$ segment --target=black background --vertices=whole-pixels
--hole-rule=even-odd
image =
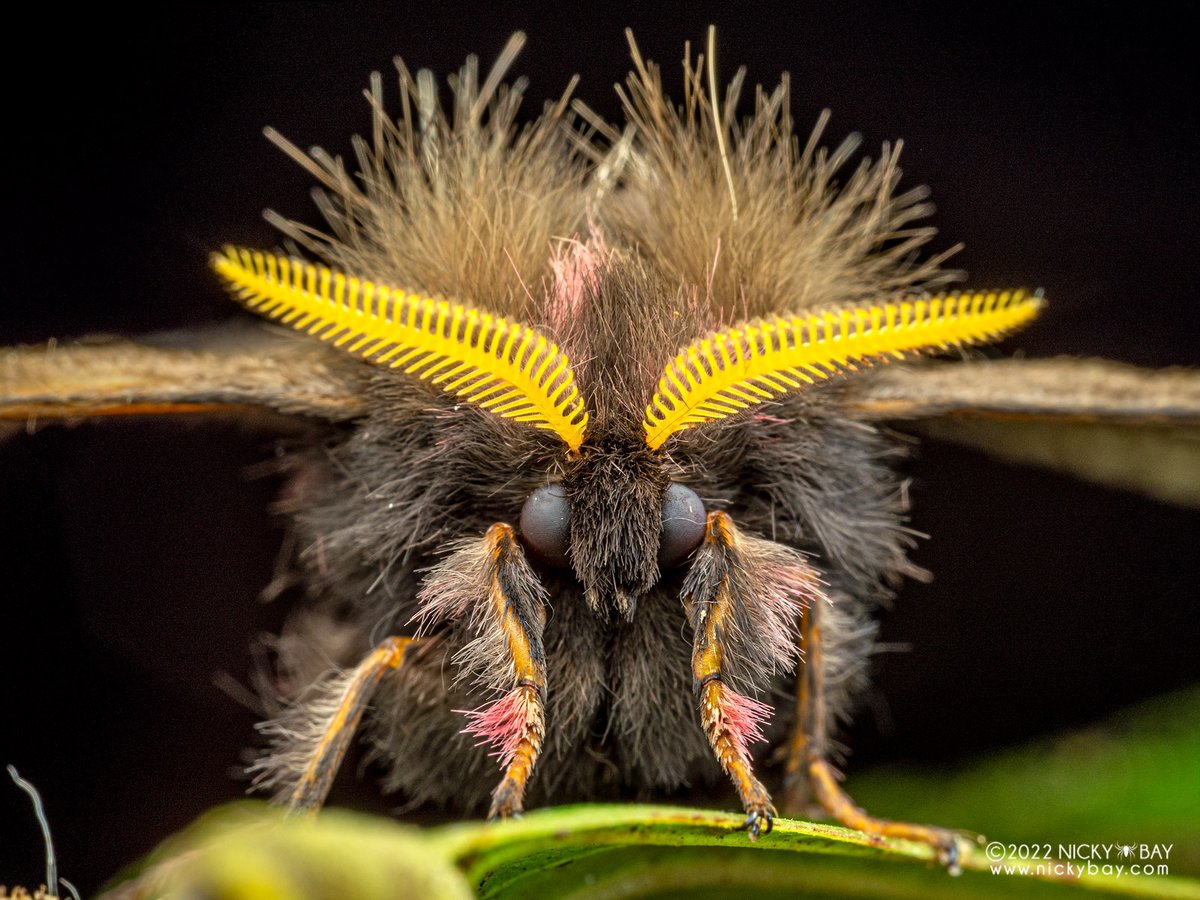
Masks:
[[[315,223],[307,176],[260,136],[266,123],[298,142],[344,153],[370,120],[361,92],[369,70],[383,70],[394,101],[391,55],[446,75],[471,51],[490,61],[517,28],[531,37],[515,71],[529,77],[532,102],[557,95],[573,72],[584,76],[576,93],[610,119],[619,115],[611,86],[628,71],[623,26],[633,25],[645,54],[661,63],[676,97],[683,40],[702,41],[708,23],[718,24],[721,76],[747,63],[752,84],[792,72],[793,112],[801,130],[827,105],[834,111],[830,141],[858,129],[869,149],[903,136],[906,183],[933,186],[940,247],[964,240],[958,260],[976,286],[1044,286],[1051,305],[1042,319],[1005,348],[1031,355],[1102,355],[1143,365],[1200,364],[1196,103],[1190,85],[1196,60],[1173,13],[1136,6],[1080,14],[1013,7],[963,18],[959,6],[663,6],[653,13],[605,5],[481,10],[400,3],[374,7],[286,5],[76,14],[45,6],[10,41],[29,41],[38,61],[5,72],[8,168],[4,189],[7,263],[0,341],[10,343],[203,325],[237,314],[206,268],[206,254],[226,241],[269,248],[277,238],[259,216],[266,205]],[[255,599],[271,575],[282,532],[267,510],[278,485],[245,472],[270,453],[270,437],[226,423],[125,421],[45,431],[0,447],[0,631],[5,645],[0,707],[3,756],[43,791],[65,874],[86,890],[209,806],[243,793],[234,773],[255,718],[213,685],[215,671],[246,678],[253,636],[276,625],[281,611]],[[1197,681],[1198,514],[928,443],[911,464],[914,529],[933,535],[913,555],[938,576],[932,585],[909,584],[884,622],[884,639],[913,648],[877,659],[877,687],[852,734],[852,770],[888,760],[942,765],[1095,719],[1119,707]],[[0,883],[41,879],[41,844],[24,797],[0,782]]]

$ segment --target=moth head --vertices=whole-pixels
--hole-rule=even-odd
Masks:
[[[521,425],[552,431],[565,443],[561,482],[538,487],[525,501],[518,521],[523,544],[542,565],[574,572],[592,609],[632,617],[638,599],[688,558],[704,537],[706,512],[700,497],[688,486],[670,481],[666,457],[672,435],[742,412],[835,375],[877,362],[993,340],[1031,320],[1041,307],[1041,297],[1017,291],[949,295],[760,320],[716,332],[681,350],[667,365],[646,410],[641,434],[603,426],[590,429],[588,412],[565,353],[533,329],[465,305],[392,288],[285,257],[229,248],[212,260],[237,297],[251,309],[320,338],[373,363],[428,382],[469,403]]]
[[[568,460],[562,483],[537,488],[524,503],[520,525],[522,538],[535,557],[551,565],[572,571],[583,587],[586,601],[597,613],[632,617],[638,599],[660,581],[663,573],[680,567],[703,539],[706,514],[701,498],[689,487],[669,480],[661,455],[646,447],[644,442],[613,436],[587,440],[581,453]]]
[[[596,612],[632,615],[637,599],[659,581],[662,570],[677,567],[702,540],[705,509],[692,489],[668,481],[661,456],[637,436],[588,431],[589,417],[565,353],[533,329],[462,304],[423,296],[338,273],[323,266],[261,252],[227,248],[211,261],[237,298],[250,309],[319,338],[368,361],[430,383],[455,396],[517,424],[552,431],[563,441],[566,459],[562,482],[536,489],[525,502],[519,519],[523,543],[546,566],[573,571]]]

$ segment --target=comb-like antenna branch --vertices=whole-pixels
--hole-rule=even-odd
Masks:
[[[667,367],[643,420],[648,447],[658,449],[672,434],[710,420],[721,419],[836,374],[855,369],[855,363],[903,359],[906,353],[935,351],[991,341],[1029,322],[1043,306],[1041,296],[1009,291],[937,296],[933,298],[755,321],[717,333],[684,349]]]
[[[212,267],[227,281],[231,291],[249,309],[332,343],[377,365],[399,368],[502,417],[556,432],[572,450],[579,450],[589,418],[566,357],[557,346],[529,328],[464,305],[426,297],[360,279],[296,259],[229,247],[212,258]]]

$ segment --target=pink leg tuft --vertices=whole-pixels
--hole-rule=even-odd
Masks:
[[[744,758],[750,757],[747,748],[749,744],[766,740],[761,727],[770,718],[774,711],[770,705],[736,692],[726,686],[722,686],[721,713],[724,727],[738,753]]]
[[[497,701],[475,710],[456,710],[465,714],[469,722],[463,732],[480,738],[477,745],[487,744],[493,747],[493,756],[499,759],[502,768],[506,768],[512,761],[526,727],[529,713],[526,689],[518,687]]]

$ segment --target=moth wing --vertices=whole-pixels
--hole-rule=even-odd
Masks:
[[[267,411],[331,421],[352,419],[363,411],[354,365],[324,346],[265,328],[240,323],[194,332],[170,332],[137,340],[92,338],[77,343],[5,348],[0,351],[0,420],[28,423],[114,415],[217,412],[254,415]]]
[[[848,400],[850,412],[865,419],[914,421],[923,435],[974,447],[1009,461],[1046,467],[1105,485],[1135,490],[1179,505],[1200,506],[1200,371],[1175,368],[1150,371],[1105,360],[1060,358],[1043,360],[1008,359],[883,368],[856,383]]]

